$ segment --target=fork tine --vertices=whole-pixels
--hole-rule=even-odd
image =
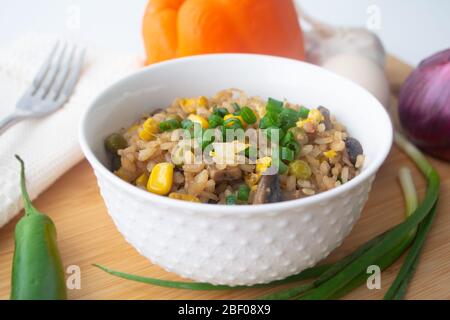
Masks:
[[[71,46],[68,57],[65,61],[62,62],[60,70],[55,80],[49,90],[49,95],[51,92],[53,100],[57,100],[68,75],[75,55],[76,50],[76,46]]]
[[[39,87],[37,89],[36,87],[37,91],[36,95],[44,100],[47,95],[49,91],[50,87],[54,81],[56,76],[58,73],[61,67],[61,63],[63,60],[67,47],[67,43],[65,41],[57,54],[56,59],[52,60],[45,76]]]
[[[78,55],[77,59],[75,59],[74,63],[70,71],[65,83],[61,91],[60,98],[62,97],[65,101],[71,95],[79,77],[83,62],[86,49],[84,47]]]
[[[54,56],[59,46],[60,41],[58,40],[53,47],[51,51],[43,65],[40,68],[37,74],[33,80],[33,87],[37,89],[44,78],[50,66]]]

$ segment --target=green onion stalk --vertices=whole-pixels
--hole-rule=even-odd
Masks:
[[[412,249],[408,255],[406,260],[393,285],[388,292],[387,299],[401,299],[405,293],[408,282],[412,278],[412,273],[429,227],[435,214],[436,204],[439,194],[440,182],[439,175],[419,150],[398,133],[395,133],[395,142],[415,163],[427,180],[427,190],[423,201],[405,221],[392,229],[377,243],[348,265],[332,278],[305,294],[299,299],[330,299],[338,297],[340,293],[345,293],[360,283],[356,278],[361,277],[367,266],[375,264],[381,266],[388,265],[397,259],[409,245],[408,241],[414,241],[412,245]],[[411,236],[419,226],[418,234],[415,239]]]
[[[293,298],[306,299],[336,299],[346,294],[366,281],[366,266],[377,264],[382,271],[393,263],[411,246],[411,248],[397,277],[387,293],[384,299],[400,299],[404,296],[408,284],[411,279],[426,236],[435,215],[440,183],[438,174],[419,150],[396,132],[395,142],[415,163],[427,179],[428,185],[424,201],[419,205],[411,174],[408,169],[402,168],[399,173],[399,179],[404,194],[407,219],[402,223],[360,246],[356,251],[334,264],[316,266],[282,280],[278,280],[270,283],[251,286],[252,288],[286,284],[308,279],[317,278],[313,282],[264,296],[259,299],[289,299]],[[239,286],[215,285],[207,283],[172,281],[140,276],[113,270],[97,264],[93,265],[115,276],[134,281],[165,287],[193,290],[222,290],[250,288],[250,286]]]

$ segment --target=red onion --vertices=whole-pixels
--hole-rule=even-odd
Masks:
[[[399,98],[399,117],[401,125],[410,139],[420,148],[432,155],[450,161],[450,48],[432,56],[422,61],[405,82],[402,87]]]

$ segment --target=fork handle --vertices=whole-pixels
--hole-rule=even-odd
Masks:
[[[24,116],[17,113],[13,113],[1,119],[0,120],[0,135],[1,135],[8,129],[13,125],[22,120],[25,118]]]

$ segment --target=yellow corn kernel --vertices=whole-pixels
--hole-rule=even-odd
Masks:
[[[195,196],[187,194],[177,193],[174,192],[170,193],[168,197],[174,199],[187,201],[192,202],[200,202],[199,198],[198,198]]]
[[[245,174],[244,179],[245,183],[253,190],[254,187],[257,187],[257,185],[261,176],[261,174],[253,173],[251,173],[246,175]]]
[[[201,96],[197,98],[197,105],[201,107],[206,107],[208,105],[208,101],[206,97],[202,96]]]
[[[333,159],[337,154],[336,151],[332,150],[328,150],[330,151],[327,151],[323,153],[325,157],[329,159]]]
[[[311,109],[308,115],[308,118],[306,119],[299,120],[296,124],[298,128],[303,128],[306,123],[312,123],[313,125],[317,125],[325,119],[318,109]]]
[[[224,116],[224,121],[226,121],[226,120],[234,118],[239,119],[243,126],[246,127],[247,125],[247,124],[240,115],[238,116],[232,114],[228,114]],[[233,124],[228,124],[227,127],[229,127]]]
[[[138,128],[139,130],[139,125],[136,124],[131,126],[127,129],[127,133],[131,133],[137,130]]]
[[[264,172],[271,166],[272,162],[272,158],[270,157],[265,157],[258,159],[256,162],[256,172],[258,173],[262,173]]]
[[[132,181],[131,175],[127,170],[122,167],[119,168],[119,169],[114,172],[118,177],[125,181],[130,182]]]
[[[192,99],[182,98],[184,99],[180,99],[179,102],[180,106],[185,113],[194,113],[195,111],[195,101],[196,100]]]
[[[161,195],[165,195],[169,193],[172,187],[173,182],[173,178],[174,168],[173,164],[165,162],[166,163],[159,163],[155,165],[151,172],[147,185],[147,190],[153,193]]]
[[[145,130],[152,134],[155,134],[159,132],[159,123],[155,120],[153,118],[149,117],[144,123],[143,126],[144,130]]]
[[[201,97],[195,98],[184,98],[179,100],[180,107],[182,108],[184,112],[188,113],[195,113],[197,107],[205,107],[208,105],[208,101],[206,97],[202,96]]]
[[[196,123],[200,124],[203,129],[207,129],[209,126],[208,121],[204,118],[195,114],[190,114],[188,117],[188,119],[195,123]]]
[[[307,122],[312,122],[308,119],[303,119],[305,120],[300,120],[296,122],[296,126],[299,128],[303,128],[304,126]]]
[[[145,187],[146,187],[146,186],[148,182],[148,175],[145,173],[142,174],[137,178],[135,182],[136,186]]]
[[[312,119],[310,120],[315,124],[317,124],[323,121],[324,119],[323,115],[321,113],[318,109],[311,109],[308,115],[308,119]]]
[[[155,120],[153,118],[149,117],[143,124],[141,129],[138,134],[141,139],[145,141],[148,141],[152,140],[159,131],[159,123]]]
[[[146,130],[145,129],[141,129],[139,132],[139,138],[145,141],[149,141],[153,139],[154,137],[154,135],[150,133]]]

